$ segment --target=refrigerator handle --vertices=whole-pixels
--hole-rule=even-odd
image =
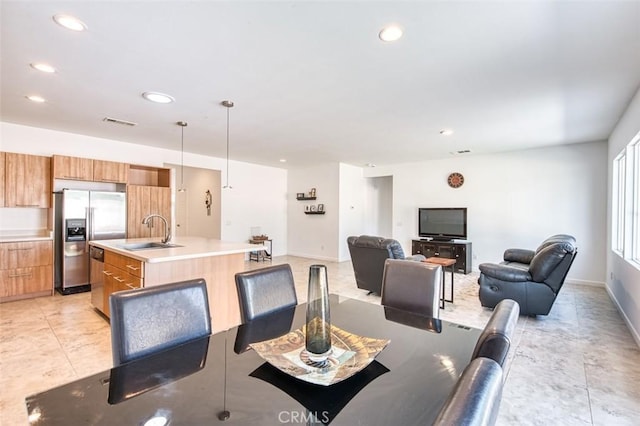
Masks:
[[[88,221],[88,241],[90,241],[94,240],[94,207],[90,207],[87,209]],[[88,243],[87,246],[88,248]]]

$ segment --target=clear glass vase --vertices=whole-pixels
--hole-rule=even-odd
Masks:
[[[306,325],[305,348],[311,362],[322,362],[326,360],[331,352],[331,327],[329,297],[327,274],[327,270],[325,265],[311,265],[309,271],[308,294],[308,302],[306,314]]]

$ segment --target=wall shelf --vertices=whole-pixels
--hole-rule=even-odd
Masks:
[[[305,214],[312,215],[321,215],[325,214],[325,211],[317,212],[319,211],[314,211],[306,212],[305,210]]]
[[[317,197],[296,197],[297,200],[316,200]]]

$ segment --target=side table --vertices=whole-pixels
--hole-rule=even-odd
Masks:
[[[272,259],[272,239],[259,239],[261,240],[250,239],[249,242],[251,244],[261,245],[265,247],[249,253],[249,261],[254,260],[258,262],[261,260],[263,261]]]
[[[456,260],[447,258],[437,257],[429,257],[424,260],[424,262],[434,264],[440,265],[443,269],[442,281],[441,288],[441,299],[440,297],[441,304],[440,306],[443,310],[445,306],[444,302],[449,302],[453,303],[454,293],[454,265],[456,264]],[[447,266],[451,266],[451,288],[450,299],[445,298],[445,272]]]

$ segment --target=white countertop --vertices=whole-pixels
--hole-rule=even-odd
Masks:
[[[256,251],[256,245],[246,243],[226,242],[221,240],[196,237],[176,237],[171,240],[171,244],[179,245],[183,247],[157,248],[141,250],[130,250],[123,248],[123,245],[150,242],[160,242],[160,238],[146,238],[103,240],[90,241],[88,244],[108,250],[145,262],[152,263],[165,262],[214,256],[218,256]]]
[[[39,229],[37,230],[0,230],[0,242],[13,242],[32,241],[36,241],[53,240],[53,232],[45,229]]]

